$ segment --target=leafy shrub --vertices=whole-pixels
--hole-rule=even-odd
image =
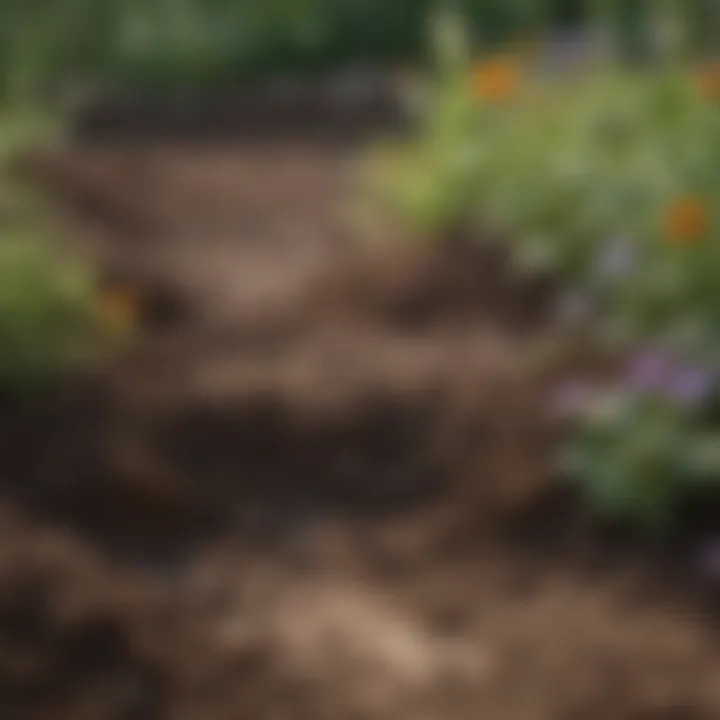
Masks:
[[[43,139],[46,126],[24,111],[19,115],[6,109],[0,128],[0,391],[32,389],[84,356],[99,345],[112,329],[103,311],[91,272],[81,262],[72,260],[49,241],[52,236],[47,209],[41,201],[12,179],[9,169],[15,153]]]
[[[91,283],[82,270],[69,264],[65,258],[59,258],[43,243],[32,237],[3,235],[0,240],[0,387],[7,389],[33,385],[78,359],[87,348],[91,337],[92,317],[89,309],[92,305]]]
[[[531,272],[550,272],[571,290],[558,307],[558,321],[581,312],[590,317],[599,336],[624,362],[613,382],[595,386],[573,379],[555,399],[564,413],[570,411],[576,429],[564,458],[599,508],[659,526],[669,520],[675,501],[687,492],[718,485],[720,478],[720,400],[717,371],[720,366],[720,245],[716,242],[720,219],[720,69],[663,65],[651,70],[621,70],[617,65],[598,67],[579,76],[552,77],[539,71],[533,78],[519,56],[508,56],[474,65],[458,58],[452,73],[440,73],[422,132],[409,146],[385,149],[384,180],[395,208],[418,227],[431,232],[459,220],[488,223],[506,236],[516,261]]]

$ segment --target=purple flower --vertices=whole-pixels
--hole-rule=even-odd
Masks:
[[[636,265],[636,253],[634,248],[630,242],[625,238],[616,238],[609,243],[604,249],[597,260],[596,269],[599,278],[612,280],[627,276],[633,270]]]
[[[670,396],[676,401],[684,405],[695,405],[700,404],[708,398],[714,389],[714,374],[707,369],[696,366],[686,366],[676,370],[667,388]]]
[[[674,363],[672,358],[662,351],[655,349],[649,349],[643,351],[631,359],[626,374],[626,380],[633,389],[640,392],[661,392],[665,390],[674,370]]]
[[[651,349],[641,352],[631,360],[627,370],[626,381],[633,390],[643,393],[656,394],[683,405],[696,405],[706,400],[713,390],[715,379],[714,372],[701,366],[682,362],[677,358],[659,349]]]

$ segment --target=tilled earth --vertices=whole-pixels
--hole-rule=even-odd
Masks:
[[[109,137],[34,159],[32,175],[61,202],[71,245],[140,297],[146,312],[134,342],[119,358],[81,373],[34,400],[6,401],[0,419],[2,513],[0,555],[0,711],[11,720],[477,720],[694,720],[720,717],[720,657],[714,589],[695,572],[693,539],[662,547],[595,528],[571,493],[556,489],[549,461],[555,431],[544,410],[547,390],[535,343],[551,302],[551,288],[512,277],[498,250],[452,237],[441,249],[389,232],[369,238],[358,230],[353,188],[359,144],[335,135],[280,134],[223,139]]]

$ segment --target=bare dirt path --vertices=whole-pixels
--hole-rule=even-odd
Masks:
[[[542,319],[548,293],[512,279],[493,252],[454,245],[444,250],[394,243],[368,250],[351,222],[356,146],[336,139],[275,138],[208,143],[114,140],[44,158],[33,172],[62,202],[75,245],[148,300],[149,314],[132,349],[108,367],[70,381],[48,396],[3,411],[0,462],[5,513],[0,561],[0,708],[15,720],[272,720],[478,720],[676,720],[720,717],[720,664],[711,591],[680,575],[661,553],[604,546],[574,506],[549,496],[549,426],[543,414],[543,385],[528,369],[529,338]]]

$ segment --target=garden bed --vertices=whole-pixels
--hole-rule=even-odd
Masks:
[[[34,158],[31,174],[61,201],[75,245],[135,297],[141,310],[136,342],[120,357],[32,400],[5,401],[0,422],[3,503],[8,507],[0,569],[0,645],[13,649],[0,666],[0,704],[12,718],[261,720],[265,718],[436,720],[701,719],[720,715],[714,586],[696,562],[705,529],[655,544],[597,528],[572,493],[558,488],[551,461],[556,431],[546,409],[551,374],[531,359],[552,299],[552,288],[516,278],[498,250],[461,239],[431,247],[387,231],[371,243],[354,225],[353,182],[359,145],[339,136],[249,133],[220,143],[129,135],[117,128],[89,144]]]

